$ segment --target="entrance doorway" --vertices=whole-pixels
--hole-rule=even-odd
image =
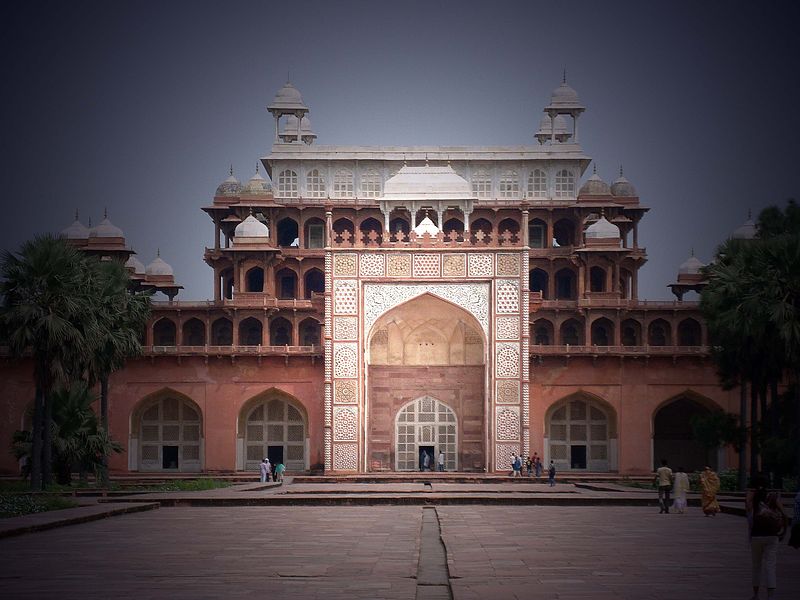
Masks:
[[[571,469],[587,469],[587,447],[584,445],[573,445],[570,447],[571,461]]]
[[[179,451],[179,447],[174,445],[166,445],[162,447],[162,469],[173,469],[177,470],[179,465],[178,461]]]
[[[424,396],[408,404],[398,412],[396,426],[396,470],[401,471],[416,471],[422,466],[423,452],[427,452],[431,458],[430,465],[434,470],[437,462],[437,452],[442,451],[445,456],[445,469],[449,471],[457,471],[457,420],[454,411],[443,403],[429,396]]]
[[[434,470],[434,466],[435,462],[434,458],[435,456],[435,451],[434,446],[419,446],[419,470],[421,471],[425,470],[425,456],[428,455],[428,466],[427,470]]]
[[[272,465],[276,465],[284,462],[284,445],[269,445],[267,449],[267,456],[269,460]]]

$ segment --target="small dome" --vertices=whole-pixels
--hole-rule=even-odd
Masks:
[[[77,213],[76,214],[75,221],[68,227],[61,231],[61,236],[67,239],[80,240],[88,239],[91,231],[79,221]]]
[[[539,129],[536,135],[545,134],[549,137],[551,133],[551,120],[549,114],[544,114],[539,124]],[[555,131],[556,135],[568,133],[567,124],[563,116],[557,115],[555,118]]]
[[[136,255],[131,255],[126,262],[124,266],[128,269],[132,270],[135,274],[140,275],[144,275],[146,272],[145,266],[134,256]]]
[[[238,179],[233,174],[233,169],[231,166],[229,177],[220,184],[216,189],[215,196],[234,196],[240,194],[242,190],[242,186]]]
[[[588,239],[618,239],[620,236],[620,231],[618,227],[607,220],[604,215],[598,220],[585,229],[585,237]]]
[[[638,193],[632,184],[624,177],[622,167],[620,167],[619,175],[618,178],[613,181],[610,190],[612,195],[619,197],[638,197]]]
[[[678,271],[679,275],[693,275],[700,274],[700,271],[705,265],[698,259],[692,254],[688,259],[681,264]]]
[[[579,191],[578,196],[607,196],[611,194],[611,191],[609,185],[601,179],[595,170],[592,175],[582,186]]]
[[[284,142],[289,142],[296,141],[297,137],[297,126],[298,122],[297,117],[293,115],[289,115],[284,126],[280,136]],[[300,132],[301,140],[307,143],[313,142],[317,136],[311,129],[310,117],[306,116],[303,116],[301,121]]]
[[[263,223],[250,214],[247,218],[236,226],[234,234],[234,237],[269,237],[269,228]]]
[[[160,251],[157,257],[145,268],[146,275],[151,276],[173,276],[173,270],[171,266],[162,259],[160,257]]]
[[[436,226],[427,215],[426,215],[418,225],[413,229],[417,236],[421,236],[426,233],[430,235],[430,236],[434,236],[438,234],[439,230]]]
[[[580,107],[579,99],[576,91],[567,84],[564,80],[559,87],[552,92],[550,105],[555,108],[565,108]]]
[[[265,179],[259,172],[257,167],[255,173],[246,184],[244,189],[247,193],[254,194],[262,194],[271,191],[271,187],[270,182]]]
[[[743,225],[738,228],[733,232],[731,237],[734,239],[754,239],[756,235],[756,228],[752,218],[748,218],[748,219]]]
[[[308,111],[308,109],[304,104],[300,92],[288,81],[277,93],[272,103],[268,106],[268,110],[276,112],[287,111]]]
[[[124,238],[124,234],[122,230],[112,224],[106,216],[98,225],[90,230],[89,237],[94,238]]]

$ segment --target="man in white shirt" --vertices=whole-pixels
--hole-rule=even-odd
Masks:
[[[440,452],[438,456],[438,471],[440,472],[444,472],[445,457],[444,453],[440,449]]]
[[[673,481],[673,475],[672,471],[667,465],[667,460],[662,458],[662,465],[656,472],[656,481],[658,488],[658,493],[660,508],[660,514],[669,514],[670,498],[670,492]]]

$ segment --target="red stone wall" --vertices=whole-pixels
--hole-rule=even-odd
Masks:
[[[437,366],[425,367],[403,366],[370,366],[368,378],[369,388],[368,463],[373,466],[373,470],[395,470],[395,419],[399,410],[407,403],[424,395],[429,395],[443,402],[455,411],[458,421],[457,445],[459,453],[458,464],[461,471],[484,471],[484,365],[472,366]]]

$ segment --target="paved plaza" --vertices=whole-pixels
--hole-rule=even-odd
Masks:
[[[660,515],[654,507],[508,506],[349,506],[164,508],[0,540],[3,597],[12,599],[75,598],[99,599],[154,598],[330,598],[447,598],[460,600],[551,599],[702,600],[749,598],[749,559],[744,518],[728,515],[705,519],[697,508],[684,515]],[[779,555],[779,598],[797,598],[800,593],[800,553],[782,544]],[[423,585],[423,573],[442,571],[445,556],[430,545],[438,522],[445,548],[451,588]]]

